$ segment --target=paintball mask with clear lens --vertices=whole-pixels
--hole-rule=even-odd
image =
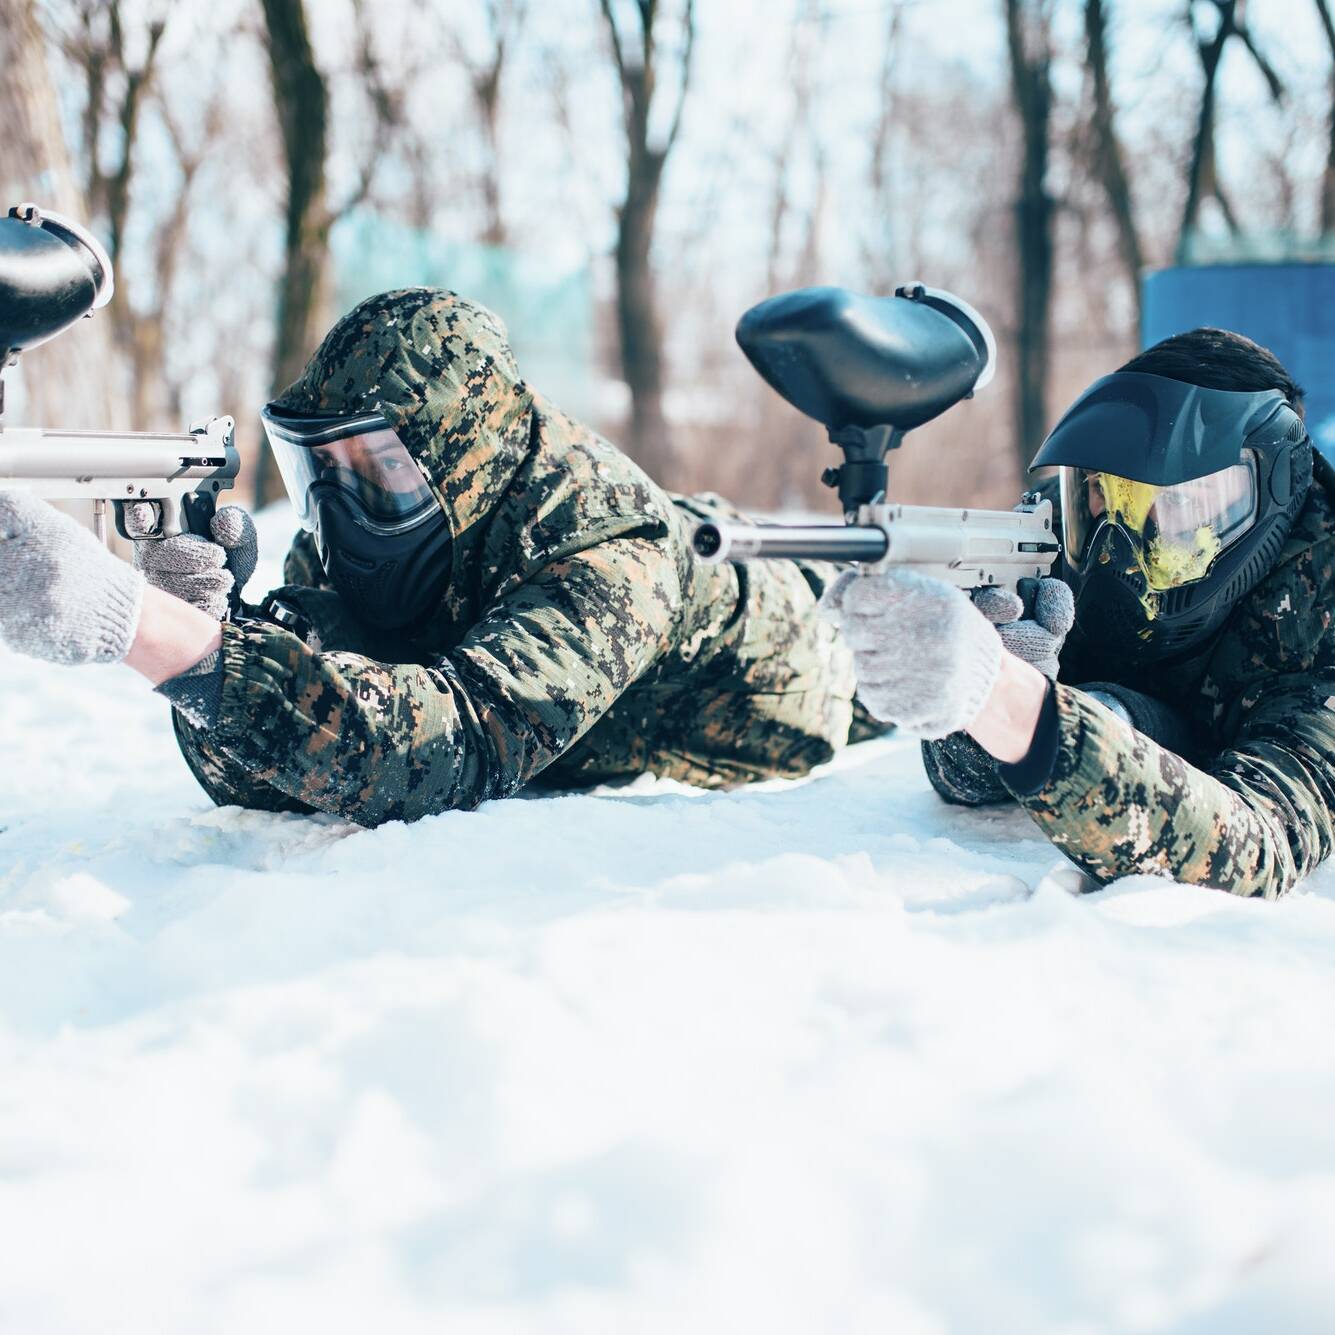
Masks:
[[[439,602],[450,572],[450,536],[447,521],[425,476],[393,427],[378,413],[300,416],[270,404],[260,414],[270,445],[301,524],[314,535],[323,566],[331,582],[363,621],[386,630],[406,630],[422,619]]]
[[[1076,595],[1078,633],[1086,642],[1136,667],[1190,654],[1204,645],[1222,625],[1231,608],[1273,567],[1311,482],[1312,446],[1300,418],[1278,390],[1251,392],[1214,390],[1144,373],[1120,372],[1097,381],[1064,415],[1031,465],[1060,467],[1066,576]]]

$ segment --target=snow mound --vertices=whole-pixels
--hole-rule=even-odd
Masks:
[[[1024,815],[947,809],[927,789],[912,742],[861,745],[809,780],[712,795],[645,778],[627,788],[505,802],[379,830],[210,807],[177,754],[164,704],[125,670],[59,670],[0,653],[0,1329],[28,1334],[103,1332],[778,1332],[1327,1331],[1335,1292],[1325,1251],[1335,1220],[1335,878],[1323,872],[1275,906],[1140,878],[1079,898],[1048,874],[1057,859]],[[264,515],[267,553],[281,551],[283,518]]]

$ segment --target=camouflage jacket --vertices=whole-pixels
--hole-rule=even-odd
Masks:
[[[358,625],[326,582],[309,536],[300,535],[287,559],[282,597],[299,608],[315,631],[306,640],[262,619],[224,625],[222,706],[218,723],[207,731],[176,713],[177,734],[189,764],[215,800],[271,809],[319,809],[365,824],[418,817],[512,794],[532,780],[574,785],[648,771],[709,787],[804,772],[846,743],[853,709],[852,658],[815,610],[828,570],[781,561],[751,568],[699,565],[691,555],[688,536],[697,517],[723,507],[717,499],[672,499],[614,447],[560,412],[521,380],[497,317],[442,289],[409,289],[368,299],[337,324],[282,401],[291,409],[383,412],[422,467],[452,528],[451,578],[436,615],[406,639]]]
[[[1140,680],[1082,651],[1078,628],[1063,651],[1055,701],[1058,719],[1058,750],[1052,772],[1037,793],[1013,793],[1053,842],[1099,883],[1134,873],[1159,874],[1244,895],[1279,896],[1330,854],[1335,835],[1335,638],[1328,634],[1335,601],[1335,469],[1317,456],[1312,489],[1273,571],[1235,608],[1221,633],[1198,659]],[[1177,710],[1195,735],[1194,753],[1187,758],[1157,745],[1078,689],[1080,682],[1111,681],[1150,694]],[[927,743],[928,767],[944,758],[947,747]]]

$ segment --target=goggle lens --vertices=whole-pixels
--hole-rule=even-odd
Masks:
[[[301,524],[310,531],[315,527],[315,502],[325,489],[341,491],[372,526],[395,532],[412,525],[437,510],[435,497],[424,475],[393,427],[378,414],[339,419],[285,417],[266,409],[262,416],[266,434]]]
[[[1160,592],[1203,578],[1218,555],[1251,528],[1258,510],[1257,464],[1253,455],[1248,451],[1241,463],[1197,479],[1160,487],[1107,473],[1075,468],[1062,468],[1061,481],[1065,545],[1070,563],[1077,567],[1084,560],[1095,532],[1106,523],[1118,526],[1133,543],[1149,588]]]

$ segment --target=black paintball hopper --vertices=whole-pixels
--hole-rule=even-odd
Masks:
[[[739,345],[767,383],[801,412],[824,425],[831,441],[843,451],[844,463],[824,471],[822,481],[838,490],[846,522],[842,525],[792,525],[704,520],[692,532],[693,551],[705,562],[781,559],[907,564],[962,589],[1043,577],[1060,551],[1052,531],[1052,502],[1031,496],[1012,511],[949,510],[888,503],[886,454],[899,446],[907,432],[928,422],[990,381],[995,370],[996,344],[984,318],[954,295],[915,282],[899,288],[893,297],[868,297],[833,287],[814,287],[776,296],[747,311],[736,327]]]
[[[803,414],[823,424],[847,457],[843,467],[825,472],[827,484],[837,486],[846,514],[883,496],[886,488],[885,453],[898,446],[904,433],[929,421],[989,382],[995,370],[995,341],[983,317],[954,295],[914,283],[899,288],[893,297],[869,297],[831,286],[805,288],[771,298],[746,311],[735,330],[739,345],[765,381]]]
[[[83,226],[25,203],[15,207],[0,222],[0,369],[15,355],[50,340],[94,310],[108,304],[113,294],[112,265],[102,245]]]
[[[810,287],[770,298],[747,311],[737,325],[736,340],[762,377],[798,410],[834,431],[853,425],[865,429],[888,425],[903,432],[928,422],[991,379],[996,351],[985,322],[955,297],[911,284],[892,297],[865,297],[837,287]]]

